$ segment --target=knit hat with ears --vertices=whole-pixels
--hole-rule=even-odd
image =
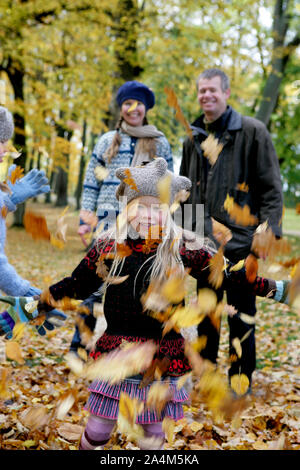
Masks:
[[[190,191],[192,184],[190,180],[183,176],[177,176],[167,169],[167,161],[163,158],[155,158],[154,160],[144,166],[140,166],[127,168],[122,167],[117,169],[115,174],[121,181],[121,182],[116,191],[116,196],[118,200],[123,196],[127,198],[127,203],[138,197],[145,196],[150,196],[159,197],[158,189],[157,186],[159,181],[167,175],[171,175],[170,196],[170,205],[174,201],[175,195],[182,190]]]
[[[136,100],[142,102],[145,106],[146,110],[153,108],[155,104],[155,96],[151,89],[142,83],[137,81],[128,81],[123,84],[119,89],[117,93],[116,99],[119,106],[121,107],[122,103],[127,100],[130,99]]]
[[[4,107],[0,105],[0,142],[4,143],[4,142],[8,141],[12,137],[14,130],[14,126],[12,114]]]

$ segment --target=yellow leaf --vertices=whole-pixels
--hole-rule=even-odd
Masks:
[[[60,240],[51,234],[50,237],[50,242],[52,246],[61,250],[65,248],[65,242],[62,240]]]
[[[192,372],[190,372],[180,377],[177,382],[177,389],[179,389],[183,387],[187,380],[191,377],[192,377]]]
[[[127,113],[130,113],[135,110],[138,105],[138,101],[135,100],[127,111]]]
[[[169,205],[170,201],[171,187],[171,175],[168,174],[162,178],[158,181],[157,186],[159,197],[161,203]]]
[[[19,363],[22,364],[26,363],[25,362],[23,358],[21,349],[18,343],[13,341],[8,341],[6,344],[6,355],[8,359],[14,360]]]
[[[23,446],[27,448],[28,448],[32,447],[36,445],[36,441],[34,440],[26,440],[25,442],[24,440]]]
[[[95,168],[94,173],[96,177],[99,181],[102,181],[108,176],[109,172],[104,166],[100,165],[99,165]]]
[[[167,417],[166,416],[163,420],[162,424],[162,428],[165,434],[169,445],[173,445],[174,435],[175,421]]]
[[[108,381],[110,383],[116,383],[126,378],[140,373],[146,370],[150,365],[152,363],[153,357],[158,347],[151,341],[148,341],[143,343],[134,343],[131,348],[126,349],[118,348],[94,361],[91,364],[87,365],[84,371],[84,375],[89,379],[93,379],[97,378]]]
[[[195,433],[196,433],[201,430],[202,430],[204,426],[203,423],[199,423],[199,422],[194,421],[189,425],[191,426],[189,426],[191,430]]]
[[[201,335],[201,336],[197,338],[197,340],[192,343],[192,346],[195,351],[199,352],[203,350],[206,346],[207,342],[207,336],[203,335]]]
[[[176,277],[170,277],[164,284],[161,292],[164,297],[171,303],[172,303],[176,304],[180,302],[184,299],[186,292],[185,286],[184,279]]]
[[[144,436],[144,432],[142,426],[136,424],[136,419],[137,415],[143,411],[144,407],[144,403],[139,401],[135,398],[130,398],[128,394],[121,392],[119,402],[119,411],[117,423],[119,431],[127,435],[128,438],[135,440]]]
[[[13,335],[12,339],[16,341],[19,341],[23,335],[24,333],[25,327],[25,323],[16,323],[13,329]]]
[[[209,161],[212,166],[215,164],[221,151],[222,151],[223,145],[221,142],[220,144],[217,138],[216,138],[211,134],[209,134],[207,138],[201,143],[201,147],[203,150],[204,155]]]
[[[228,193],[227,195],[224,204],[224,208],[228,213],[231,219],[235,221],[238,224],[243,226],[256,225],[258,221],[257,217],[256,217],[250,213],[249,205],[245,205],[242,207],[235,203],[233,197],[230,197]]]
[[[237,271],[243,268],[245,264],[245,260],[243,259],[241,260],[236,264],[229,269],[229,271]]]
[[[8,383],[9,374],[9,370],[6,369],[8,368],[0,368],[0,398],[2,399],[6,399],[10,398],[10,395],[7,389]]]
[[[199,290],[197,297],[197,301],[199,309],[200,309],[201,313],[206,315],[212,312],[216,309],[217,303],[217,297],[216,293],[212,290],[207,288],[204,288]]]
[[[160,415],[167,402],[172,398],[172,393],[169,386],[169,383],[158,382],[151,385],[149,390],[147,399],[146,404],[150,409],[153,409]]]
[[[242,348],[239,338],[238,339],[237,337],[232,340],[232,344],[236,351],[238,357],[241,358],[242,354]]]
[[[231,388],[235,391],[237,395],[244,395],[247,391],[249,387],[249,381],[248,377],[244,374],[236,374],[232,376],[231,376],[230,380]]]

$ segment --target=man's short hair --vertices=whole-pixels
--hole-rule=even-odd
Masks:
[[[196,85],[198,90],[198,85],[200,80],[203,79],[207,79],[209,80],[217,76],[219,76],[221,80],[221,87],[223,92],[224,92],[230,88],[230,81],[228,76],[221,70],[217,68],[211,68],[203,71],[198,77],[196,81]]]

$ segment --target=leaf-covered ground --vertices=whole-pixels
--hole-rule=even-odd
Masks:
[[[176,424],[173,442],[165,445],[165,449],[231,450],[236,449],[258,450],[273,449],[300,450],[300,384],[299,347],[299,316],[287,307],[266,299],[258,299],[258,309],[256,325],[257,357],[257,367],[253,382],[253,393],[239,418],[232,421],[217,423],[213,421],[211,413],[204,403],[195,408],[185,404],[185,418]],[[24,365],[7,359],[4,353],[5,343],[0,340],[0,449],[54,449],[76,450],[87,416],[84,405],[88,396],[87,382],[74,376],[67,367],[65,359],[74,330],[74,314],[70,313],[65,325],[44,337],[39,336],[32,327],[27,327],[19,341],[24,359]],[[6,250],[9,260],[23,277],[29,279],[33,285],[43,288],[69,274],[84,255],[83,245],[76,234],[78,215],[70,209],[66,219],[68,224],[67,243],[63,251],[44,241],[34,241],[23,229],[9,228]],[[40,204],[32,204],[30,208],[45,215],[50,232],[55,230],[56,221],[63,210]],[[219,367],[225,379],[228,365],[227,351],[228,347],[228,327],[223,321],[219,359]],[[134,444],[126,441],[125,437],[116,432],[109,443],[107,448],[118,449],[135,449]],[[267,266],[261,266],[261,272],[271,277],[288,278],[289,270],[273,273],[267,272]],[[292,236],[291,241],[294,256],[299,253],[300,239]],[[69,398],[73,405],[66,414],[58,407],[59,403],[66,403]],[[191,282],[191,292],[195,285]]]

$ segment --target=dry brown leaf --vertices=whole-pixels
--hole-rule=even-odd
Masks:
[[[201,143],[201,147],[203,151],[204,156],[208,159],[212,167],[215,164],[217,160],[219,155],[223,148],[223,144],[218,141],[219,140],[212,135],[214,134],[209,134],[207,138]]]
[[[24,426],[28,427],[32,431],[36,429],[41,428],[48,424],[50,420],[50,415],[47,409],[44,405],[39,404],[32,407],[27,408],[22,412],[20,416],[20,420]]]
[[[9,381],[10,372],[12,372],[7,367],[3,368],[1,366],[0,371],[0,399],[5,399],[3,400],[10,398],[10,394],[7,389]]]
[[[79,441],[84,430],[84,427],[79,425],[66,422],[58,426],[57,430],[59,435],[68,441],[74,442],[75,441]]]

